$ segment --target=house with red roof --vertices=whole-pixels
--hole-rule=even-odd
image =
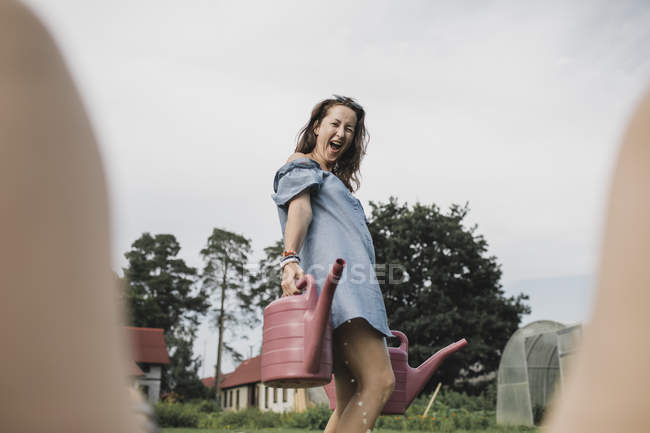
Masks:
[[[157,403],[160,397],[160,388],[162,372],[162,368],[166,365],[170,364],[169,356],[164,339],[164,330],[160,328],[149,328],[125,327],[131,347],[131,352],[135,363],[132,369],[131,375],[134,379],[136,385],[143,393],[151,403]]]
[[[263,411],[270,410],[277,412],[283,412],[293,410],[295,389],[281,389],[266,387],[261,381],[261,355],[243,361],[233,372],[225,374],[220,387],[220,401],[223,409],[236,411],[252,407],[256,407]],[[215,377],[201,379],[205,385],[209,387],[214,386]]]
[[[261,382],[261,355],[243,361],[233,372],[223,375],[220,388],[220,402],[223,409],[236,411],[256,406],[261,411],[285,412],[305,409],[309,403],[326,402],[327,397],[322,387],[312,390],[277,388],[269,387]],[[207,387],[213,387],[215,383],[215,377],[202,378],[203,384]]]

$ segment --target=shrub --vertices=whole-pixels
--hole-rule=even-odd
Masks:
[[[253,409],[247,409],[246,411],[248,418],[247,426],[252,428],[259,429],[277,427],[283,426],[282,418],[283,418],[282,414],[277,413],[269,411],[263,412],[255,408]]]
[[[170,403],[163,402],[155,404],[154,408],[155,416],[160,427],[198,427],[199,421],[201,414],[194,406],[177,403]]]
[[[496,401],[490,393],[472,396],[467,394],[449,390],[446,390],[439,393],[433,405],[432,409],[438,409],[441,407],[467,410],[471,412],[476,411],[484,411],[495,410],[496,406]],[[406,412],[414,415],[423,413],[430,399],[430,395],[422,395],[414,401]]]
[[[221,412],[222,408],[217,404],[215,400],[193,400],[189,404],[195,406],[198,411],[202,413],[214,413]]]
[[[446,408],[441,411],[439,407],[435,412],[429,414],[425,417],[421,414],[417,415],[408,413],[404,415],[384,415],[379,417],[376,424],[377,428],[407,431],[424,431],[447,432],[457,431],[459,429],[472,431],[483,430],[495,425],[495,411],[479,411],[471,412],[463,409],[459,410]]]
[[[453,432],[457,429],[454,422],[451,418],[447,417],[443,417],[440,421],[437,427],[440,432],[448,433]]]
[[[198,424],[198,428],[215,429],[228,429],[244,427],[254,429],[259,429],[279,427],[290,427],[302,429],[319,430],[323,430],[328,422],[331,412],[327,405],[319,405],[300,413],[293,412],[279,413],[269,411],[262,412],[255,408],[251,408],[241,411],[236,412],[230,411],[224,411],[219,413],[203,414]]]
[[[220,420],[221,413],[214,413],[210,414],[206,414],[199,419],[198,428],[203,429],[211,429],[220,428],[219,420]]]
[[[199,428],[215,429],[227,428],[225,429],[245,427],[256,429],[278,427],[282,425],[282,414],[271,412],[262,412],[255,408],[250,408],[240,411],[225,411],[218,413],[214,413],[203,416],[199,424]]]
[[[320,404],[306,410],[305,412],[307,420],[307,428],[314,430],[324,430],[332,413],[330,409],[328,404]]]
[[[303,412],[288,412],[284,414],[283,421],[283,426],[299,429],[308,429],[310,426],[310,422],[309,417],[307,411]]]
[[[226,427],[228,426],[232,428],[240,427],[244,427],[247,423],[248,415],[251,410],[244,410],[240,411],[226,411],[222,412],[218,418],[220,424],[216,427]]]

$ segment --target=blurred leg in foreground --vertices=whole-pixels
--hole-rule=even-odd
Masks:
[[[592,322],[586,330],[582,348],[571,370],[568,386],[555,403],[551,413],[549,433],[641,432],[650,430],[650,346],[648,334],[650,327],[650,96],[648,93],[631,120],[623,142],[610,193],[605,235],[603,241],[596,304]]]
[[[79,97],[57,49],[47,32],[27,9],[12,1],[0,0],[0,432],[133,432],[138,430],[127,388],[126,345],[120,333],[121,318],[117,292],[110,269],[107,197],[99,153]]]

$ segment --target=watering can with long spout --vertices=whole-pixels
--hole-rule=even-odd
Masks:
[[[400,347],[388,347],[390,358],[395,378],[395,388],[382,410],[382,414],[403,414],[443,361],[448,356],[467,345],[467,341],[464,338],[441,349],[433,355],[417,368],[413,368],[408,365],[408,340],[405,334],[399,331],[391,330],[392,334],[400,339]],[[330,407],[333,411],[336,407],[335,384],[333,379],[325,388],[326,393],[330,401]]]
[[[333,362],[332,347],[332,329],[330,321],[330,311],[335,290],[346,262],[339,258],[334,264],[319,295],[313,275],[306,275],[298,281],[297,287],[305,292],[301,295],[289,296],[273,301],[264,310],[263,337],[261,361],[261,376],[265,385],[277,388],[305,388],[326,385],[331,379]]]

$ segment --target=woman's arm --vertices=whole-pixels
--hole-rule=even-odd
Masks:
[[[312,213],[310,199],[310,192],[306,190],[292,200],[289,205],[288,216],[285,231],[285,250],[299,251],[302,247],[308,229],[312,219]],[[302,268],[296,262],[285,265],[283,269],[282,282],[283,296],[287,296],[301,293],[296,286],[296,281],[304,275]]]
[[[312,219],[312,213],[309,190],[305,190],[289,202],[287,222],[285,228],[285,251],[300,251],[302,246]],[[296,286],[296,281],[304,275],[302,268],[295,262],[284,265],[282,276],[282,284],[283,296],[288,296],[302,293]],[[296,153],[289,158],[288,162],[301,157],[306,157],[301,153]]]
[[[312,213],[309,190],[305,190],[291,201],[289,205],[288,217],[285,229],[285,250],[299,251],[302,247],[308,229],[312,219]]]

